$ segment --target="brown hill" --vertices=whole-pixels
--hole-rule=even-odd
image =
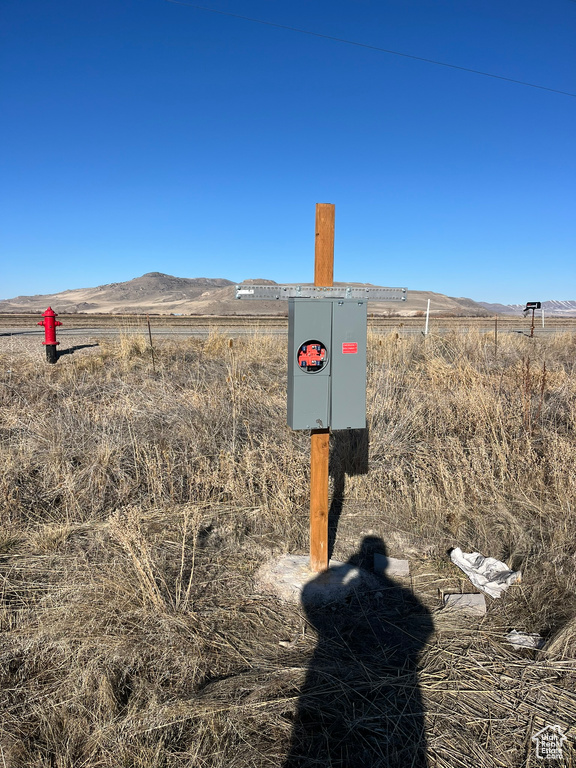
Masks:
[[[114,314],[179,314],[224,316],[229,315],[287,315],[287,304],[283,301],[242,301],[235,299],[235,282],[220,278],[181,278],[157,272],[152,272],[129,281],[109,284],[91,288],[74,289],[47,295],[23,296],[0,301],[0,313],[20,313],[43,312],[49,304],[59,313]],[[408,290],[408,300],[404,303],[370,302],[369,312],[378,315],[390,315],[413,316],[426,310],[427,300],[431,299],[431,313],[464,316],[484,316],[490,313],[471,299],[449,297],[438,293]],[[275,284],[272,280],[258,279],[243,282]]]
[[[129,281],[104,285],[91,288],[73,289],[47,295],[21,296],[11,299],[0,301],[0,312],[28,312],[43,311],[49,303],[58,311],[66,313],[140,313],[167,314],[180,312],[187,313],[192,311],[192,302],[202,306],[214,295],[218,296],[221,291],[228,289],[233,297],[233,282],[222,278],[181,278],[157,272],[152,272]]]

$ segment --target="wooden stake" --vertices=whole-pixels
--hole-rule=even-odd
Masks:
[[[147,321],[149,337],[152,359],[153,368],[153,372],[156,373],[155,364],[154,348],[153,345],[149,315],[147,315]]]
[[[329,448],[329,428],[320,430],[312,430],[311,437],[310,509],[310,569],[316,573],[328,569],[328,520]],[[331,204],[317,204],[316,209],[314,286],[326,287],[333,285],[335,206]]]
[[[498,345],[498,318],[496,315],[495,320],[495,333],[494,337],[495,345],[495,353],[497,353]]]
[[[323,430],[313,430],[311,436],[310,504],[310,569],[315,572],[320,572],[328,569],[328,517],[329,507],[328,503],[329,461],[329,429]]]
[[[315,261],[314,286],[333,286],[334,243],[335,217],[335,206],[331,204],[316,204],[316,211],[315,242]]]

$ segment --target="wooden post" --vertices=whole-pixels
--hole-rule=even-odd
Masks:
[[[328,569],[328,525],[329,499],[328,495],[329,475],[329,429],[312,430],[311,437],[310,509],[310,569],[316,573]],[[324,287],[333,285],[335,206],[331,204],[316,204],[314,285]]]
[[[320,572],[328,569],[328,524],[329,500],[328,495],[329,473],[329,429],[313,430],[311,436],[310,506],[310,569],[315,572]]]
[[[315,259],[314,286],[325,287],[333,285],[334,243],[335,220],[335,206],[331,204],[316,204],[316,211],[315,236]]]
[[[494,337],[495,347],[495,353],[497,353],[498,345],[498,316],[496,316],[495,319],[495,333]]]
[[[153,344],[151,330],[149,315],[147,315],[147,321],[149,337],[151,351],[153,370],[154,374],[156,372],[155,365],[155,360]]]

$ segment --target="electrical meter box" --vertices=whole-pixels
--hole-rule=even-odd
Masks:
[[[321,298],[290,298],[289,302],[288,415],[288,425],[295,430],[330,428],[336,430],[365,428],[366,424],[366,371],[367,303],[366,299]]]

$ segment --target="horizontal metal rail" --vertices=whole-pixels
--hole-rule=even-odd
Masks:
[[[393,288],[374,286],[367,287],[349,286],[321,287],[302,285],[241,284],[236,286],[236,298],[247,300],[277,300],[293,298],[312,298],[317,299],[326,298],[365,299],[373,301],[406,301],[407,288]]]

